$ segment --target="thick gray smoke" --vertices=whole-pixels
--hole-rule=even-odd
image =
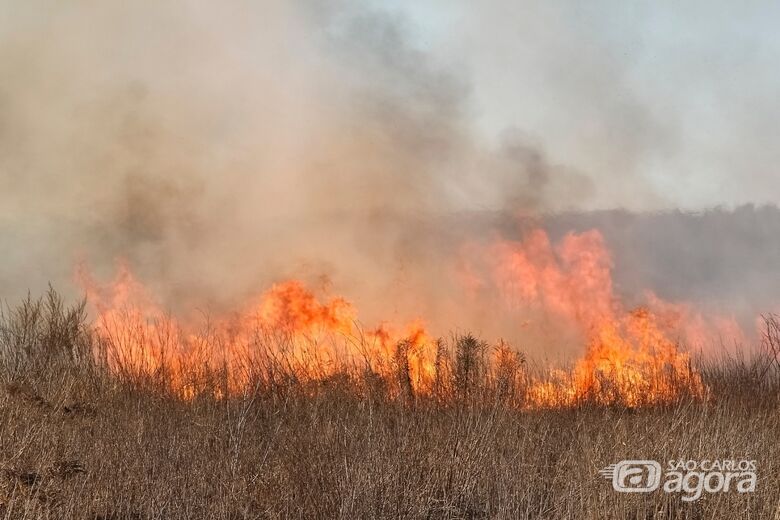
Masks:
[[[218,7],[192,3],[140,2],[69,3],[33,1],[6,5],[0,32],[0,169],[3,179],[0,231],[5,254],[0,269],[0,282],[5,298],[69,279],[75,263],[84,260],[105,276],[116,257],[126,258],[172,305],[184,298],[230,300],[281,276],[319,274],[344,277],[340,282],[380,290],[424,250],[410,222],[420,216],[483,208],[530,211],[541,209],[550,190],[565,199],[568,185],[587,188],[587,180],[550,164],[542,151],[511,134],[497,147],[479,146],[468,115],[468,86],[452,71],[439,67],[423,52],[408,44],[404,20],[347,3],[234,2]]]
[[[358,2],[236,1],[216,4],[189,2],[0,1],[0,193],[0,296],[11,301],[29,290],[39,293],[49,281],[66,288],[78,262],[87,262],[103,279],[110,276],[117,258],[126,260],[170,307],[199,305],[228,306],[288,275],[331,284],[366,308],[435,316],[447,313],[458,326],[456,295],[441,266],[451,261],[463,239],[487,234],[499,221],[588,207],[605,192],[613,195],[630,184],[634,194],[649,182],[634,168],[622,175],[650,149],[665,150],[662,125],[649,124],[638,100],[609,101],[598,88],[619,80],[621,68],[607,57],[591,72],[576,69],[575,83],[591,89],[581,94],[552,92],[572,106],[590,107],[577,116],[624,122],[612,133],[597,125],[605,147],[612,137],[619,154],[593,148],[594,157],[607,157],[604,171],[592,172],[597,160],[580,165],[581,150],[571,158],[573,132],[560,150],[535,135],[534,120],[518,120],[500,131],[498,139],[484,139],[477,96],[489,82],[507,103],[500,81],[476,67],[464,67],[416,39],[422,29],[402,15]],[[616,262],[624,255],[641,277],[674,297],[703,296],[702,284],[723,289],[716,297],[723,301],[746,286],[719,278],[735,274],[709,263],[704,278],[667,285],[663,274],[680,247],[695,251],[708,236],[695,229],[666,244],[647,237],[655,256],[651,258],[617,246]],[[562,64],[568,50],[542,37],[537,48],[516,48],[510,39],[498,48],[535,54],[537,62]],[[667,228],[689,217],[639,219],[643,238],[658,225]],[[749,265],[766,244],[758,238],[733,251]],[[628,208],[644,207],[661,198],[649,192],[643,203],[625,201]],[[749,274],[751,290],[765,288],[758,280],[766,270]],[[568,108],[554,100],[556,119]],[[496,19],[492,6],[484,15]]]

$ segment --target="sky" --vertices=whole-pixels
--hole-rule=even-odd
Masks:
[[[595,194],[579,204],[587,208],[688,209],[756,203],[777,203],[780,199],[780,147],[776,146],[780,130],[780,40],[776,28],[780,7],[776,2],[654,2],[501,1],[489,0],[481,2],[377,1],[375,5],[404,19],[413,40],[442,62],[461,70],[470,92],[470,109],[483,139],[496,140],[509,128],[517,129],[544,148],[552,160],[573,168],[596,180]]]

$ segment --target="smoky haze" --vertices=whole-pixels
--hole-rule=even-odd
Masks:
[[[32,2],[7,5],[5,21],[1,27],[0,98],[3,141],[0,157],[4,185],[1,214],[6,255],[1,276],[6,294],[69,278],[73,263],[84,260],[105,271],[116,257],[126,257],[170,296],[188,294],[232,295],[297,269],[302,262],[338,263],[340,269],[371,269],[360,256],[391,257],[406,231],[392,221],[413,215],[483,207],[534,210],[544,205],[544,191],[556,187],[564,193],[569,180],[588,183],[563,169],[554,180],[545,154],[510,133],[498,149],[481,148],[472,134],[467,113],[467,88],[453,72],[437,68],[424,53],[406,45],[403,21],[346,4],[234,3],[222,8],[173,3],[82,3]]]
[[[7,2],[0,20],[0,232],[0,288],[5,299],[43,290],[48,282],[68,287],[77,263],[85,262],[102,278],[110,277],[117,259],[124,258],[169,306],[229,306],[289,275],[337,289],[369,310],[441,316],[467,328],[472,315],[457,305],[457,293],[441,264],[450,260],[462,240],[503,228],[511,235],[511,222],[537,215],[554,215],[540,221],[554,229],[591,222],[604,229],[615,254],[622,289],[633,294],[646,282],[662,295],[728,304],[731,298],[766,304],[777,248],[766,248],[780,220],[774,208],[693,216],[678,212],[664,217],[582,213],[619,172],[591,172],[570,160],[520,121],[501,130],[497,139],[484,139],[476,122],[475,86],[480,80],[464,68],[440,60],[413,36],[418,29],[406,16],[355,2],[231,2],[217,6],[192,2]],[[698,244],[726,238],[736,245],[720,249],[704,266],[705,276],[665,278],[677,261],[696,273]],[[740,239],[748,221],[757,223],[752,240]],[[638,176],[626,181],[639,190],[648,180]],[[653,255],[637,254],[637,242],[651,250]],[[625,153],[645,152],[641,140]],[[637,233],[620,228],[627,218]],[[614,115],[608,103],[599,110]]]

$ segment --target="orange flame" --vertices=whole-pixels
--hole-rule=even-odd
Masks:
[[[528,389],[527,400],[532,406],[570,406],[585,401],[633,406],[671,401],[683,395],[703,396],[705,391],[700,375],[692,368],[688,354],[681,351],[672,335],[679,322],[662,324],[647,307],[626,312],[614,293],[611,275],[612,261],[600,233],[593,231],[581,234],[568,234],[554,247],[546,233],[536,229],[521,242],[499,241],[493,245],[489,256],[493,282],[499,288],[507,304],[515,308],[535,309],[558,318],[565,326],[575,326],[587,344],[585,355],[569,373],[555,369],[546,380],[534,382]],[[654,303],[659,306],[660,299],[655,298]]]
[[[102,353],[112,370],[150,377],[163,374],[170,387],[184,397],[191,397],[209,376],[224,375],[215,392],[220,395],[242,392],[251,383],[259,354],[267,362],[280,363],[300,380],[321,380],[341,371],[370,372],[386,378],[399,378],[416,394],[430,393],[439,376],[438,345],[419,319],[400,327],[386,321],[367,331],[359,325],[357,309],[343,297],[319,298],[299,280],[280,281],[234,314],[207,321],[175,319],[165,312],[125,265],[121,265],[114,283],[104,287],[94,282],[83,268],[78,277],[97,313],[96,330],[105,348]],[[559,322],[561,329],[575,330],[585,345],[585,354],[569,371],[555,370],[538,379],[525,378],[524,403],[530,407],[571,406],[585,402],[639,406],[669,402],[684,396],[703,397],[707,391],[688,354],[677,346],[684,341],[702,341],[710,331],[738,328],[733,321],[725,320],[711,329],[711,321],[682,304],[669,304],[649,292],[645,306],[627,310],[616,295],[611,277],[612,259],[598,231],[567,235],[556,245],[543,230],[533,230],[521,241],[496,240],[486,247],[467,243],[463,256],[478,260],[459,264],[459,274],[469,294],[492,289],[502,296],[499,305],[519,317],[544,315]],[[511,359],[503,341],[494,357],[505,366]]]
[[[120,264],[116,279],[105,287],[97,284],[82,266],[76,275],[98,315],[95,328],[102,343],[108,366],[113,370],[134,375],[150,376],[164,372],[171,388],[184,397],[190,397],[203,382],[190,380],[200,366],[211,372],[222,370],[227,378],[227,388],[216,393],[237,393],[245,390],[251,379],[252,361],[263,355],[278,362],[301,378],[321,379],[339,371],[361,368],[385,375],[393,369],[391,361],[399,344],[404,343],[410,383],[420,392],[431,379],[433,370],[432,339],[427,333],[422,320],[416,320],[399,329],[386,322],[367,332],[359,327],[355,307],[341,296],[321,301],[301,281],[289,280],[275,284],[252,303],[233,315],[221,317],[198,328],[198,324],[180,321],[165,313],[124,264]]]

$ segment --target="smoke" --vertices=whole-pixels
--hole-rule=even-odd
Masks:
[[[775,205],[761,206],[746,205],[730,210],[719,208],[696,213],[676,212],[633,214],[626,211],[610,211],[560,214],[546,218],[546,225],[554,237],[572,231],[599,229],[616,254],[615,281],[625,296],[638,295],[648,288],[669,301],[686,301],[695,304],[697,308],[734,314],[747,323],[759,313],[777,312],[780,282],[774,274],[780,255],[780,248],[774,239],[780,232],[780,209]]]
[[[604,204],[641,208],[662,201],[638,166],[673,148],[673,131],[625,82],[630,73],[614,53],[587,48],[579,66],[565,59],[587,34],[574,32],[564,41],[551,36],[528,15],[520,26],[535,39],[533,48],[509,38],[511,20],[502,20],[494,5],[484,10],[497,48],[475,41],[472,23],[458,22],[465,38],[448,53],[418,38],[423,29],[404,14],[359,2],[238,1],[216,4],[189,2],[0,1],[6,16],[0,19],[0,237],[0,296],[11,301],[29,290],[37,294],[51,281],[60,288],[71,280],[75,265],[85,261],[102,278],[110,277],[117,259],[124,258],[170,309],[198,306],[230,307],[274,281],[293,276],[343,292],[367,311],[366,320],[389,310],[405,317],[421,314],[452,324],[482,327],[483,319],[461,306],[449,272],[464,238],[482,237],[506,220]],[[514,48],[540,66],[541,77],[526,68],[518,76],[509,62],[501,77],[451,57],[487,53]],[[533,12],[562,31],[570,27],[562,14],[533,3]],[[535,88],[514,96],[505,78],[516,75]],[[552,107],[547,125],[538,110],[514,111],[541,101]],[[497,103],[517,118],[490,124]],[[634,256],[628,258],[652,272],[659,263]],[[561,75],[547,96],[541,91],[557,70]],[[641,201],[621,201],[624,192],[644,194]],[[613,85],[622,85],[618,99],[611,95]],[[573,79],[561,71],[571,64]]]
[[[468,87],[455,71],[440,67],[424,52],[410,44],[404,19],[349,3],[234,2],[218,7],[185,2],[86,2],[68,3],[36,1],[6,5],[9,15],[0,29],[0,119],[3,136],[0,160],[3,182],[0,228],[6,256],[0,268],[3,296],[10,298],[27,289],[40,290],[46,282],[68,280],[74,264],[83,260],[106,276],[116,258],[125,258],[174,306],[186,300],[226,303],[277,278],[290,275],[343,277],[341,282],[375,290],[392,283],[431,243],[413,222],[435,215],[482,208],[533,211],[543,209],[550,185],[588,184],[574,173],[551,165],[544,152],[512,134],[493,148],[479,144],[469,116]]]

